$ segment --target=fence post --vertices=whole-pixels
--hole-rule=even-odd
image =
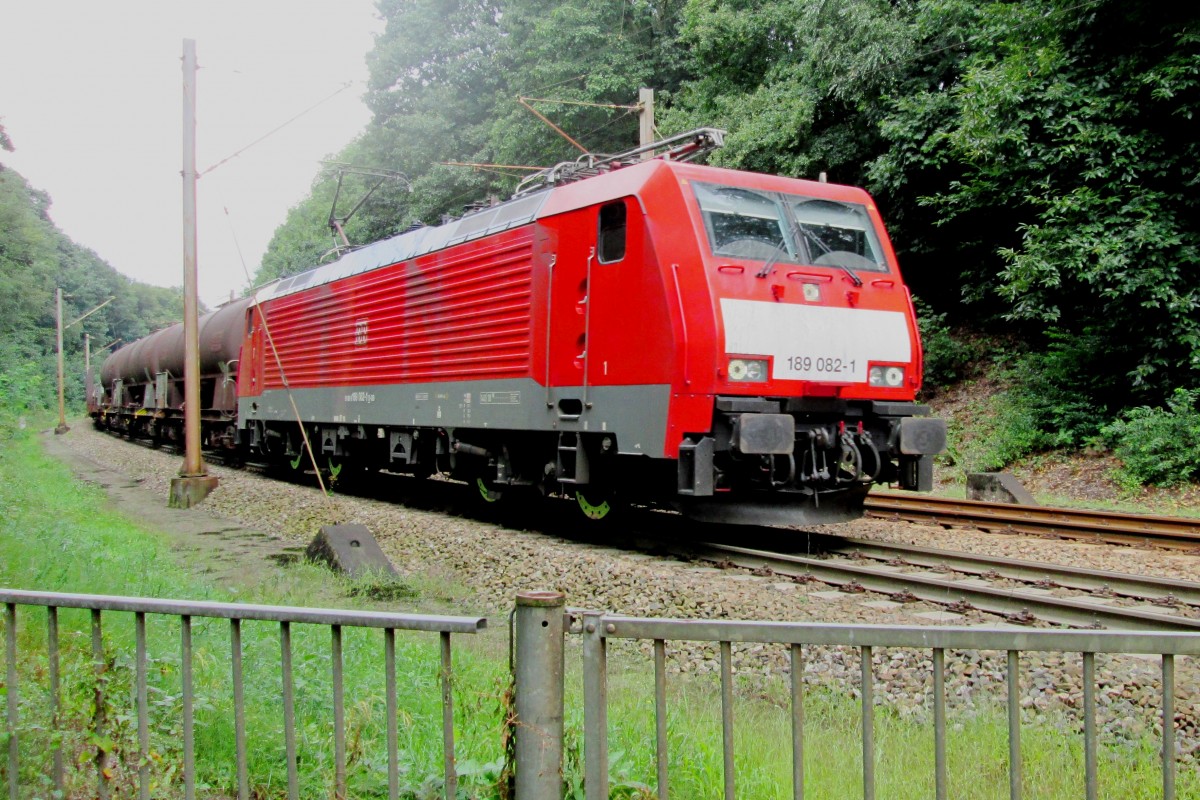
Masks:
[[[583,646],[585,791],[586,800],[609,800],[608,776],[607,725],[607,645],[601,629],[603,615],[596,611],[588,611],[583,614]],[[661,789],[666,784],[660,783],[660,797],[665,793]]]
[[[519,593],[516,598],[514,626],[514,650],[516,731],[515,736],[516,800],[560,800],[563,795],[562,759],[563,751],[564,677],[564,595],[556,592],[538,591]]]

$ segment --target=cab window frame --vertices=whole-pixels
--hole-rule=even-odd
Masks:
[[[597,238],[596,253],[600,264],[611,264],[623,261],[627,254],[629,214],[626,199],[620,199],[600,206],[597,218]]]

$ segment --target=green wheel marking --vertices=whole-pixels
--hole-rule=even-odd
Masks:
[[[292,469],[299,469],[300,464],[303,458],[303,453],[298,454],[296,458],[290,462]]]
[[[598,504],[593,504],[587,500],[582,491],[577,491],[576,496],[579,507],[586,517],[593,520],[600,520],[605,518],[611,511],[611,507],[608,501],[604,500]]]
[[[485,502],[492,503],[498,502],[501,498],[501,493],[488,487],[484,479],[481,477],[477,479],[476,484],[481,496]]]
[[[342,470],[344,465],[340,463],[335,464],[332,459],[328,459],[328,466],[331,480],[336,480]]]

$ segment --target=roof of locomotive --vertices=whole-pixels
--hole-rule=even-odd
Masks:
[[[451,246],[513,228],[533,221],[549,195],[549,190],[518,198],[467,215],[442,225],[420,227],[350,251],[335,261],[265,286],[256,292],[255,299],[259,302],[297,292],[381,267],[401,262]]]
[[[795,188],[798,179],[669,161],[662,159],[653,159],[573,182],[554,186],[534,193],[519,195],[509,200],[439,225],[422,227],[352,250],[335,261],[264,286],[255,293],[255,302],[261,302],[295,293],[389,265],[409,260],[448,247],[491,235],[532,222],[536,219],[635,194],[660,170],[670,170],[693,178],[706,177],[768,189]],[[849,186],[804,181],[816,194],[834,199],[862,201],[869,198],[863,190]]]

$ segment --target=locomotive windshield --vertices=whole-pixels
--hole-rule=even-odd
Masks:
[[[859,204],[774,192],[696,182],[693,186],[703,216],[706,232],[713,254],[766,261],[827,266],[882,272],[887,270],[882,251],[865,207]]]

